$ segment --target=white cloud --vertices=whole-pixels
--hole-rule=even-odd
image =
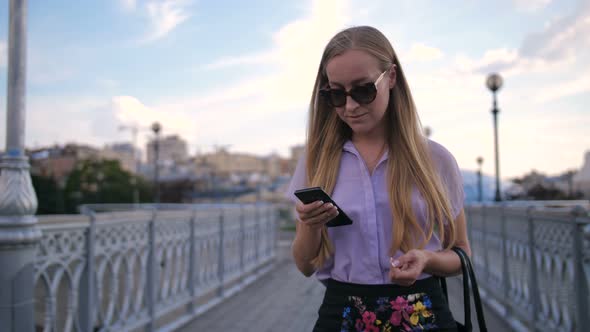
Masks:
[[[330,38],[349,23],[348,6],[346,1],[331,0],[327,1],[314,0],[305,15],[283,26],[272,35],[273,46],[269,49],[251,54],[224,57],[207,64],[201,69],[211,69],[250,64],[262,64],[276,68],[272,73],[255,75],[228,87],[214,92],[209,91],[196,97],[170,97],[157,103],[154,108],[167,113],[172,111],[176,114],[189,114],[197,126],[199,138],[210,139],[217,137],[221,140],[236,142],[238,148],[251,148],[253,152],[262,153],[268,152],[271,143],[286,150],[287,146],[301,143],[305,131],[304,126],[309,100],[323,49]],[[280,128],[270,128],[265,125],[270,117],[280,117],[288,111],[299,110],[297,114],[292,115],[298,123],[289,123]],[[269,141],[266,131],[281,130],[293,125],[293,132],[278,134]],[[252,132],[248,135],[244,134],[243,126],[252,126]],[[280,118],[273,123],[284,123]],[[222,121],[223,125],[210,125]],[[266,141],[267,145],[258,143]],[[238,132],[240,138],[236,139]]]
[[[531,34],[525,38],[519,52],[523,57],[532,58],[539,58],[551,61],[558,61],[565,58],[572,57],[579,57],[583,54],[587,55],[590,48],[590,2],[584,1],[580,1],[579,6],[572,14],[552,21],[541,31]]]
[[[0,40],[0,68],[8,66],[7,65],[7,43],[4,41]]]
[[[556,82],[551,81],[549,84],[541,88],[536,95],[535,101],[538,103],[543,103],[557,100],[561,98],[585,92],[590,92],[590,71],[587,70],[575,78]]]
[[[518,50],[509,50],[505,48],[500,48],[486,51],[482,58],[474,60],[466,56],[460,54],[455,57],[455,66],[460,72],[469,73],[486,73],[494,71],[503,71],[511,68],[516,64],[519,59]]]
[[[522,11],[530,12],[534,12],[543,8],[547,6],[552,0],[513,0],[513,2],[516,8]]]
[[[443,53],[440,49],[420,43],[414,43],[411,47],[409,51],[402,56],[405,62],[420,61],[430,61],[437,60],[443,57]]]
[[[262,52],[264,53],[248,54],[240,56],[235,56],[223,57],[211,63],[204,65],[199,69],[208,70],[212,70],[225,68],[234,66],[263,64],[277,60],[276,59],[276,54],[269,52]]]
[[[151,42],[162,38],[167,35],[179,25],[187,20],[190,16],[188,9],[189,1],[183,0],[160,0],[156,1],[151,1],[145,5],[152,27],[151,31],[142,42]]]

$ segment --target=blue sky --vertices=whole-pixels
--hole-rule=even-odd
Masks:
[[[363,1],[352,0],[276,1],[117,0],[87,1],[52,0],[48,1],[29,1],[28,26],[27,147],[36,147],[75,141],[100,146],[110,143],[130,140],[130,133],[117,130],[118,125],[135,123],[146,128],[154,121],[161,121],[165,134],[179,134],[189,142],[190,153],[211,151],[215,145],[229,145],[231,151],[265,155],[275,152],[287,157],[291,146],[303,143],[306,129],[307,107],[321,53],[328,39],[336,32],[348,26],[366,24],[376,26],[390,38],[408,79],[423,124],[432,128],[432,139],[446,146],[455,156],[462,169],[475,169],[477,156],[484,156],[484,172],[493,174],[493,130],[490,110],[492,97],[484,84],[487,73],[498,71],[504,78],[504,87],[499,91],[501,172],[503,177],[519,176],[533,169],[551,174],[581,167],[584,152],[590,148],[590,3],[578,0],[511,0],[491,1],[461,0],[439,1],[429,0]],[[8,0],[0,1],[0,145],[5,145],[6,59]],[[149,134],[146,130],[139,135],[142,146]]]

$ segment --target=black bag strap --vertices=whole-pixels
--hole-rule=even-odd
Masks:
[[[463,289],[464,317],[464,324],[461,326],[460,331],[467,331],[471,332],[473,329],[472,327],[471,316],[470,295],[468,281],[469,283],[469,274],[467,270],[467,265],[461,254],[457,253],[460,259],[461,264]],[[440,279],[442,290],[446,300],[448,306],[449,304],[449,299],[446,278],[442,277]]]
[[[467,263],[464,258],[456,249],[458,249],[456,246],[451,249],[456,252],[460,259],[462,272],[463,292],[464,312],[465,322],[464,324],[466,331],[471,331],[473,330],[471,318],[470,292],[469,289],[469,276],[468,267]]]
[[[487,328],[486,325],[479,291],[478,286],[471,262],[468,256],[464,251],[464,250],[458,247],[451,248],[458,254],[461,260],[462,268],[463,272],[464,286],[464,293],[468,293],[469,289],[466,285],[466,281],[467,277],[469,278],[471,285],[471,289],[473,293],[474,301],[478,323],[481,332],[487,332]],[[465,302],[465,314],[470,313],[470,307],[469,302]],[[469,328],[471,328],[471,320],[469,317]],[[464,299],[469,299],[469,295],[465,296],[464,294]],[[467,326],[467,317],[466,319],[466,328]],[[468,276],[466,274],[466,269],[468,273]],[[465,269],[462,267],[465,266]],[[466,309],[469,308],[469,311]]]

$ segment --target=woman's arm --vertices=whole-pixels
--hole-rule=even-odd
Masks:
[[[461,273],[461,264],[458,255],[452,250],[444,250],[436,252],[426,250],[414,249],[404,254],[396,260],[392,261],[392,267],[390,271],[391,280],[402,285],[410,285],[414,283],[421,273],[425,273],[444,277],[457,275]],[[461,211],[455,221],[455,225],[457,234],[455,246],[460,247],[471,257],[471,252],[468,240],[464,211]]]
[[[425,251],[426,255],[426,262],[424,272],[433,275],[442,276],[444,277],[457,275],[461,274],[461,264],[458,255],[450,249],[437,252]],[[465,213],[462,210],[455,220],[456,234],[456,240],[454,245],[463,249],[470,258],[471,252],[467,234]],[[446,241],[443,246],[444,247],[448,246],[447,245]]]
[[[321,228],[334,217],[338,214],[337,209],[330,203],[323,204],[320,200],[306,205],[302,203],[297,203],[296,208],[299,219],[296,223],[296,233],[295,238],[292,244],[292,254],[297,267],[307,278],[315,272],[315,266],[310,262],[318,256],[321,242]]]

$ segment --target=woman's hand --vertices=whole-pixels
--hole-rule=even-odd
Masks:
[[[339,214],[336,207],[330,203],[324,203],[321,201],[316,201],[308,204],[304,204],[300,202],[296,202],[296,210],[298,214],[300,220],[303,224],[315,229],[321,227],[331,220]]]
[[[409,286],[413,284],[424,270],[428,262],[428,256],[425,250],[413,249],[396,259],[391,259],[390,279],[394,283],[405,286]]]

